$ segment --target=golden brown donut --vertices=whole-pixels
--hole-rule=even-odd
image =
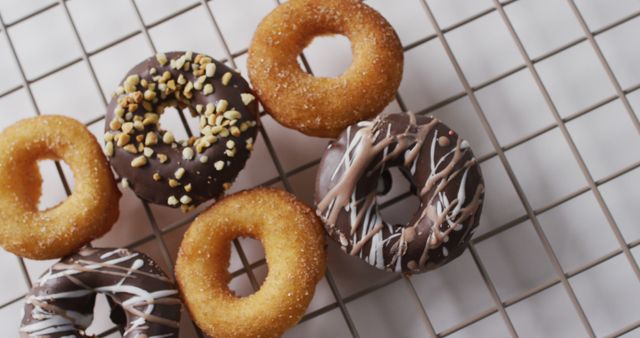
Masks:
[[[0,206],[0,245],[5,249],[20,256],[36,259],[50,259],[65,256],[107,232],[118,218],[119,213],[118,204],[121,194],[117,188],[114,178],[101,149],[95,138],[84,125],[73,119],[61,116],[40,116],[17,122],[0,133]],[[72,170],[75,182],[72,194],[61,204],[43,211],[38,210],[42,181],[37,160],[63,160]]]
[[[200,215],[190,226],[181,244],[175,269],[178,283],[183,300],[196,324],[207,334],[213,337],[276,337],[298,322],[313,297],[315,286],[322,277],[325,269],[326,252],[322,225],[314,211],[290,194],[277,189],[260,188],[238,193],[222,199]],[[264,246],[268,268],[268,275],[258,292],[240,299],[227,287],[231,279],[228,270],[231,249],[230,242],[240,236],[257,238]]]
[[[380,113],[393,98],[399,86],[403,70],[403,53],[401,44],[391,25],[375,10],[358,0],[291,0],[273,10],[258,26],[249,50],[248,67],[250,79],[255,90],[268,113],[285,126],[296,129],[308,135],[324,137],[337,137],[341,131],[349,125],[361,120],[370,118]],[[296,58],[315,37],[329,34],[342,34],[351,41],[353,60],[351,65],[341,76],[329,78],[312,76],[301,69]]]

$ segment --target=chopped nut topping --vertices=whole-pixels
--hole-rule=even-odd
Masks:
[[[228,182],[227,182],[223,184],[223,188],[225,191],[231,188],[232,184]]]
[[[203,93],[204,95],[208,95],[214,92],[214,88],[211,84],[207,84],[204,86]]]
[[[218,161],[214,163],[214,166],[217,171],[220,171],[224,168],[225,164],[223,161]]]
[[[121,186],[124,188],[128,188],[130,186],[129,183],[128,179],[123,177],[121,180]]]
[[[203,112],[204,106],[201,104],[197,104],[195,107],[196,110],[198,114],[202,114]]]
[[[122,126],[122,124],[121,119],[117,118],[115,118],[110,122],[109,126],[111,130],[119,130]]]
[[[224,99],[222,99],[218,101],[216,107],[216,111],[219,113],[224,113],[226,110],[228,106],[228,101]]]
[[[211,135],[208,135],[204,137],[204,140],[211,145],[212,144],[216,143],[218,140],[219,139],[215,136]]]
[[[157,134],[154,132],[148,132],[145,137],[144,142],[145,145],[148,146],[156,145],[158,142]]]
[[[103,137],[104,141],[108,142],[113,141],[114,137],[114,135],[112,133],[106,132]]]
[[[144,99],[148,101],[153,101],[156,97],[156,92],[152,90],[147,89],[144,93]]]
[[[208,161],[208,157],[203,155],[203,156],[200,157],[199,161],[202,163],[206,163]]]
[[[184,195],[180,198],[180,202],[183,204],[190,204],[192,200],[188,195]]]
[[[127,145],[123,147],[124,150],[132,154],[137,154],[138,152],[138,151],[135,145],[131,144],[127,144]]]
[[[114,145],[112,141],[110,141],[106,143],[104,152],[106,156],[111,157],[114,155]]]
[[[115,117],[116,116],[122,118],[124,116],[125,112],[124,108],[118,105],[114,110]]]
[[[166,55],[163,53],[159,53],[155,55],[158,62],[160,65],[164,66],[168,61]]]
[[[238,119],[241,117],[241,113],[238,111],[233,109],[226,111],[223,115],[224,117],[230,120]]]
[[[127,122],[123,124],[121,130],[122,128],[123,133],[128,134],[129,134],[133,131],[134,127],[134,126],[132,122]]]
[[[184,190],[187,192],[190,192],[192,189],[192,185],[190,184],[188,184],[184,186]]]
[[[185,96],[190,95],[190,93],[193,89],[194,87],[192,82],[190,80],[186,85],[183,91],[183,93]]]
[[[229,149],[233,149],[235,146],[235,142],[232,140],[228,140],[226,143],[226,147]]]
[[[173,179],[169,179],[169,181],[168,182],[170,187],[176,187],[180,185],[181,185],[177,180]]]
[[[141,120],[135,120],[133,123],[134,128],[139,131],[143,131],[144,130],[144,126]],[[135,116],[138,117],[140,116]]]
[[[187,81],[186,80],[185,78],[181,73],[178,78],[177,83],[181,85],[185,85]]]
[[[224,128],[220,131],[219,136],[222,137],[227,137],[229,136],[229,132],[227,128]]]
[[[185,173],[185,169],[181,167],[176,170],[174,174],[175,178],[179,180],[183,177]]]
[[[120,133],[122,134],[117,134],[119,135],[117,139],[117,145],[118,147],[122,147],[126,145],[130,142],[130,137],[128,134],[124,134]]]
[[[236,152],[235,149],[227,149],[225,152],[225,154],[229,157],[234,157]]]
[[[156,172],[157,173],[154,173],[152,177],[154,181],[159,181],[161,180],[161,176],[160,174]]]
[[[144,156],[149,157],[151,157],[153,155],[154,151],[152,148],[146,147],[144,149],[143,147],[143,152]]]
[[[206,73],[205,73],[208,78],[209,76],[209,78],[214,76],[216,69],[216,65],[213,63],[208,63],[206,66]]]
[[[225,86],[227,86],[232,78],[232,73],[230,72],[226,72],[222,77],[222,84]]]
[[[239,128],[235,126],[232,126],[230,129],[230,131],[231,135],[237,137],[241,135],[241,132]]]
[[[163,136],[163,143],[168,144],[174,143],[175,139],[173,135],[170,131],[167,131]]]
[[[192,148],[188,147],[190,148],[184,148],[182,152],[183,159],[190,160],[192,160],[194,156],[194,152]]]
[[[159,158],[160,163],[165,163],[168,159],[167,155],[160,153],[158,153],[157,156],[158,160]]]
[[[247,106],[252,102],[255,100],[255,96],[249,93],[242,93],[241,96],[241,98],[246,107]]]
[[[179,203],[178,199],[174,196],[170,196],[167,201],[168,205],[173,206],[177,205]]]
[[[131,161],[131,166],[135,168],[138,168],[143,166],[147,164],[147,158],[144,156],[138,156]]]

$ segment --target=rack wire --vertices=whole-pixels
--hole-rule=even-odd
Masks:
[[[626,96],[640,89],[640,82],[628,88],[622,87],[595,38],[604,33],[639,17],[639,10],[596,30],[590,30],[574,0],[566,0],[584,35],[534,58],[528,54],[505,9],[517,0],[503,1],[493,0],[493,6],[444,28],[440,26],[427,0],[418,0],[429,23],[435,32],[403,47],[406,52],[436,39],[442,44],[464,90],[421,110],[417,114],[428,114],[464,97],[468,98],[493,148],[490,153],[479,158],[480,164],[496,157],[506,171],[525,213],[473,239],[469,250],[494,303],[492,307],[450,327],[439,331],[434,328],[430,316],[418,294],[412,276],[391,273],[387,279],[347,296],[342,295],[329,268],[325,276],[335,301],[304,315],[301,324],[338,308],[353,338],[361,336],[346,305],[401,280],[408,288],[427,333],[433,337],[447,337],[494,314],[498,314],[506,326],[511,337],[517,337],[518,333],[506,309],[554,286],[560,285],[569,298],[587,336],[596,338],[596,333],[568,279],[618,256],[624,257],[640,282],[640,268],[630,250],[640,245],[640,240],[626,242],[610,209],[599,190],[600,186],[640,167],[640,160],[597,180],[592,176],[567,127],[567,123],[616,100],[620,100],[636,132],[640,134],[640,121]],[[0,93],[0,99],[20,90],[25,90],[37,114],[41,113],[31,88],[32,84],[79,63],[88,65],[92,81],[99,93],[104,93],[91,61],[91,57],[140,34],[153,52],[158,52],[149,33],[149,29],[201,6],[206,9],[207,17],[224,48],[225,62],[237,69],[235,59],[247,53],[246,49],[232,53],[207,0],[200,0],[152,22],[146,24],[135,0],[130,0],[140,28],[91,51],[86,48],[67,5],[68,0],[58,0],[11,22],[5,22],[0,12],[0,33],[6,40],[19,71],[21,83]],[[603,256],[568,271],[564,270],[540,224],[538,215],[588,192],[592,193],[605,217],[619,247]],[[588,184],[539,208],[534,208],[525,193],[505,153],[510,150],[554,129],[559,130]],[[501,298],[476,248],[477,245],[527,220],[531,223],[555,272],[555,278],[509,299]],[[586,41],[595,53],[611,84],[615,89],[615,94],[562,118],[534,65]],[[525,69],[530,72],[555,122],[508,144],[501,145],[476,96],[478,91]],[[493,13],[497,13],[507,28],[522,59],[521,64],[475,86],[471,84],[455,56],[445,34]],[[27,77],[11,37],[7,29],[57,7],[61,7],[83,55],[33,78]],[[180,221],[161,228],[148,204],[143,201],[142,205],[151,228],[151,234],[128,245],[131,249],[152,242],[156,242],[167,266],[173,271],[173,263],[164,235],[187,226],[198,214],[187,214]],[[289,178],[319,164],[318,158],[285,172],[265,127],[261,126],[259,131],[275,167],[278,175],[263,182],[260,186],[282,184],[287,191],[294,192]],[[232,272],[232,278],[247,273],[254,291],[260,287],[253,270],[266,264],[264,258],[250,264],[240,241],[234,240],[234,246],[242,263],[242,268]],[[606,336],[615,337],[628,333],[640,327],[640,316],[635,322],[619,328]],[[400,202],[410,196],[408,191],[381,204],[383,209]],[[24,259],[17,257],[26,284],[30,289],[31,281]],[[70,194],[69,184],[60,164],[56,163],[56,169],[63,183],[66,193]],[[0,310],[23,300],[23,295],[0,305]],[[404,112],[408,108],[399,92],[395,101]],[[187,134],[193,134],[181,111],[181,120]],[[98,334],[103,338],[118,331],[115,327]],[[104,115],[85,123],[89,126],[103,122]],[[302,61],[306,71],[314,73],[303,54]],[[200,337],[204,336],[194,324],[195,332]],[[105,97],[101,95],[104,108],[108,103]]]

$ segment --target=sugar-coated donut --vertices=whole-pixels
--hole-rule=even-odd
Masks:
[[[118,203],[121,196],[107,162],[97,141],[84,125],[73,119],[61,116],[40,116],[17,122],[0,133],[0,208],[0,245],[5,249],[20,256],[36,259],[47,259],[58,258],[69,254],[110,230],[119,215]],[[72,169],[75,185],[71,195],[61,204],[43,211],[38,210],[42,182],[37,161],[46,159],[62,160]]]
[[[361,120],[373,117],[382,111],[393,98],[399,86],[403,71],[403,53],[401,44],[393,28],[380,14],[360,0],[291,0],[276,8],[258,26],[249,50],[248,65],[250,79],[266,111],[282,124],[312,136],[335,137],[347,126]],[[312,76],[301,69],[296,58],[315,37],[329,34],[342,34],[351,41],[353,60],[351,65],[341,76],[330,78]]]
[[[186,233],[180,248],[176,265],[176,276],[183,300],[196,324],[207,334],[213,337],[277,337],[299,320],[313,297],[315,286],[324,274],[326,257],[324,236],[321,222],[312,209],[284,191],[273,189],[259,188],[229,196],[219,201],[195,219]],[[237,298],[227,286],[231,279],[228,270],[232,240],[240,236],[257,238],[264,246],[268,268],[268,276],[258,291],[250,296]]]
[[[153,260],[144,254],[123,249],[105,249],[83,248],[79,252],[56,263],[43,275],[26,296],[23,316],[20,332],[21,338],[40,337],[56,338],[75,337],[89,337],[85,331],[93,321],[94,305],[97,293],[106,295],[111,308],[110,317],[125,338],[178,337],[181,304],[175,284],[167,277]]]
[[[221,63],[206,55],[187,52],[172,52],[165,54],[161,53],[142,62],[129,71],[110,103],[106,115],[105,151],[113,167],[139,197],[150,202],[177,208],[187,211],[210,199],[218,197],[229,188],[248,159],[256,138],[258,105],[247,82],[237,73]],[[183,141],[177,140],[171,131],[160,128],[160,119],[166,107],[188,108],[192,114],[200,119],[199,135]],[[169,126],[174,129],[183,126]]]
[[[332,238],[338,242],[346,253],[355,256],[380,269],[413,273],[432,269],[447,263],[461,254],[466,248],[480,217],[484,196],[484,183],[479,166],[467,142],[435,118],[408,113],[381,116],[371,121],[363,121],[346,129],[339,139],[329,145],[321,161],[316,182],[316,195],[317,213],[324,219],[326,229]],[[410,181],[413,190],[420,200],[419,208],[407,224],[390,224],[383,219],[376,199],[378,183],[381,174],[391,167],[398,167]]]

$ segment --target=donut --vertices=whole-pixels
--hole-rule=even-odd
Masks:
[[[82,123],[67,117],[50,115],[21,120],[5,129],[0,135],[0,206],[0,246],[17,255],[33,259],[50,259],[63,257],[108,232],[119,216],[118,204],[121,194],[116,185],[113,175],[96,139]],[[71,168],[75,183],[71,195],[64,201],[56,206],[43,211],[38,210],[38,202],[41,195],[42,180],[37,163],[38,160],[62,160]]]
[[[210,199],[218,197],[229,188],[239,172],[244,166],[253,147],[257,133],[258,104],[248,84],[240,75],[223,64],[206,55],[189,52],[171,52],[166,54],[160,53],[143,61],[129,71],[108,105],[105,127],[105,152],[114,169],[140,198],[149,202],[181,209],[187,211]],[[173,133],[160,127],[160,118],[167,107],[189,110],[193,116],[199,118],[199,134],[186,140],[177,140]]]
[[[408,273],[424,272],[443,265],[462,254],[478,224],[484,197],[484,183],[480,168],[467,141],[434,117],[418,116],[410,112],[403,114],[391,114],[350,126],[341,135],[339,139],[330,143],[323,156],[317,172],[315,193],[316,212],[323,220],[329,236],[339,243],[343,251],[352,256],[356,256],[378,269]],[[377,199],[379,180],[382,174],[395,166],[407,177],[414,193],[420,200],[420,205],[407,224],[391,224],[383,219]]]
[[[353,123],[376,116],[394,97],[400,83],[403,71],[403,50],[398,37],[391,25],[376,11],[359,0],[292,0],[276,8],[259,24],[249,49],[248,62],[249,77],[261,102],[267,112],[283,125],[311,136],[328,137],[337,137],[344,128]],[[314,77],[300,68],[297,58],[316,36],[338,34],[346,36],[351,42],[353,63],[340,77]]]
[[[322,224],[311,208],[299,201],[292,195],[280,190],[265,188],[252,189],[223,198],[196,218],[186,233],[180,247],[175,269],[178,285],[184,302],[196,324],[208,335],[214,337],[278,337],[301,318],[313,296],[315,287],[322,277],[325,269],[326,252]],[[236,297],[228,287],[231,278],[228,270],[232,240],[240,236],[256,238],[262,242],[265,250],[268,269],[268,276],[257,292],[244,298]]]
[[[64,258],[53,266],[43,275],[26,296],[23,316],[20,329],[20,337],[37,337],[61,338],[66,337],[91,337],[84,332],[92,322],[96,295],[101,294],[106,296],[112,311],[110,317],[124,338],[162,337],[178,337],[181,304],[174,283],[167,277],[153,260],[144,254],[124,249],[97,249],[85,247],[75,254]]]

